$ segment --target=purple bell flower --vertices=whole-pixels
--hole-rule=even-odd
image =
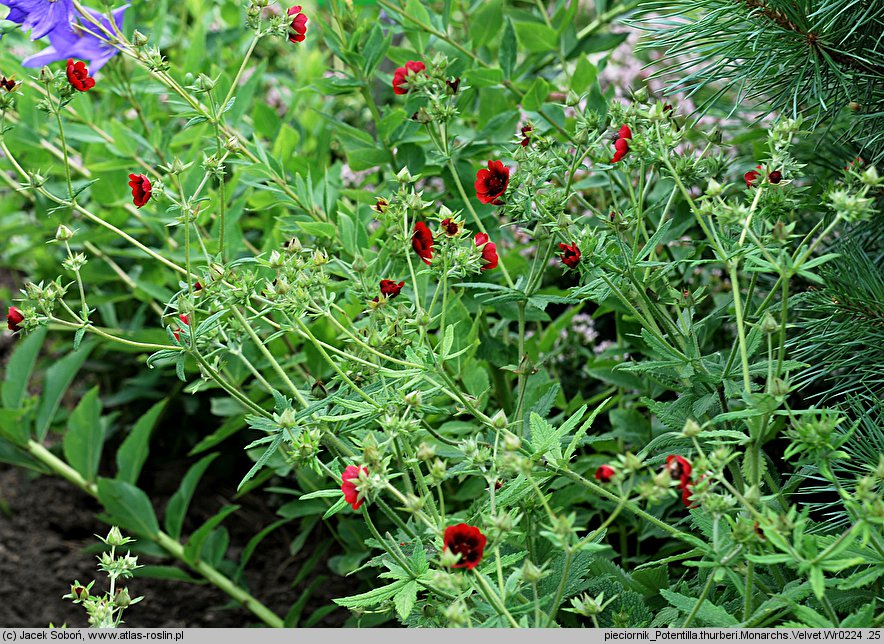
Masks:
[[[31,31],[30,38],[36,40],[45,36],[54,29],[71,24],[73,9],[72,0],[0,0],[0,4],[9,7],[10,11],[6,19],[7,20],[21,24],[23,29]]]
[[[71,58],[89,61],[90,72],[94,74],[120,51],[97,35],[104,36],[103,32],[95,25],[81,18],[81,21],[60,25],[47,34],[51,46],[21,62],[24,67],[40,67],[54,62]],[[122,27],[125,11],[131,5],[126,4],[112,11],[112,16],[117,29]],[[88,12],[108,30],[114,31],[107,17],[92,9],[86,8]],[[5,0],[16,2],[17,0]]]

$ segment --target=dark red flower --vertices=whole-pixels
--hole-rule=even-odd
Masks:
[[[440,226],[447,236],[451,237],[455,236],[460,232],[461,224],[451,218],[445,218],[440,224]]]
[[[673,106],[670,104],[666,103],[663,107],[663,110],[662,110],[664,114],[668,112],[673,110]]]
[[[308,20],[307,16],[301,12],[302,7],[297,5],[288,9],[287,13],[292,19],[290,26],[292,31],[289,36],[290,42],[302,42],[305,40],[306,28],[306,24]]]
[[[461,79],[458,77],[453,80],[446,80],[447,91],[450,95],[454,95],[457,93]]]
[[[341,488],[346,502],[349,503],[354,510],[358,510],[364,501],[361,497],[356,485],[361,471],[368,475],[368,470],[363,466],[350,465],[346,467],[342,475],[342,483]]]
[[[201,291],[203,287],[200,281],[194,282],[193,289],[196,293],[197,292]]]
[[[559,248],[563,251],[560,256],[563,263],[571,269],[575,269],[581,258],[581,252],[579,248],[576,244],[568,245],[570,244],[560,243]]]
[[[487,540],[478,528],[463,523],[446,528],[443,539],[444,549],[460,555],[458,563],[454,564],[454,568],[462,568],[473,569],[481,562]]]
[[[433,234],[424,222],[416,222],[414,228],[412,239],[412,247],[419,257],[428,265],[431,264],[433,244]]]
[[[21,330],[20,324],[25,320],[24,316],[18,308],[13,306],[8,308],[7,323],[9,331],[17,332]]]
[[[475,184],[475,188],[478,200],[484,204],[502,205],[504,203],[500,198],[506,191],[508,186],[510,171],[500,160],[490,161],[487,162],[487,169],[480,169],[477,173]]]
[[[498,479],[498,480],[495,481],[495,490],[498,490],[502,488],[504,484],[503,481],[502,481]]]
[[[399,295],[404,285],[404,281],[396,282],[394,280],[382,279],[380,282],[380,290],[382,295],[389,299],[390,299]]]
[[[474,239],[476,246],[481,249],[482,258],[485,262],[481,269],[482,271],[494,269],[498,266],[499,258],[496,249],[496,244],[489,241],[489,236],[485,233],[478,233]]]
[[[382,215],[387,209],[389,204],[386,200],[382,198],[378,198],[376,204],[371,208]]]
[[[520,142],[521,147],[527,147],[530,143],[531,134],[533,131],[533,127],[530,125],[526,125],[521,128],[521,134],[523,138]]]
[[[82,60],[75,63],[73,59],[68,59],[67,62],[66,74],[69,82],[73,88],[79,91],[84,92],[89,90],[95,86],[95,82],[94,78],[90,77],[88,70]]]
[[[781,182],[783,177],[781,171],[775,170],[768,174],[768,181],[773,184],[777,184]]]
[[[129,174],[130,180],[128,184],[131,188],[134,205],[140,208],[146,204],[150,199],[152,195],[152,187],[151,183],[145,175],[141,174]]]
[[[616,474],[616,470],[612,467],[608,465],[602,465],[595,471],[594,478],[599,481],[603,483],[609,483]]]
[[[4,76],[0,76],[0,86],[7,92],[12,92],[18,84],[11,78],[7,78]]]
[[[629,150],[629,145],[628,141],[633,137],[630,129],[627,125],[623,125],[620,129],[617,137],[614,142],[615,153],[610,163],[616,163],[623,159]]]
[[[395,95],[403,95],[408,93],[408,89],[401,86],[406,82],[409,75],[420,73],[426,69],[425,64],[419,61],[408,61],[404,67],[400,67],[395,70],[392,83],[393,88]]]
[[[679,480],[680,482],[680,486],[689,481],[692,469],[690,462],[680,455],[669,455],[666,459],[666,467],[669,471],[671,476]]]
[[[189,320],[188,316],[184,314],[180,314],[179,317],[180,322],[185,326],[189,326]],[[173,335],[180,344],[180,331],[181,330],[177,329],[173,331]]]

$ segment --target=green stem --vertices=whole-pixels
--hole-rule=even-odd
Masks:
[[[559,582],[553,602],[550,607],[548,616],[544,627],[549,628],[553,625],[563,597],[574,555],[574,549],[568,548],[565,555],[565,560]]]
[[[709,570],[706,583],[693,609],[686,619],[681,628],[688,628],[691,623],[709,594],[714,582],[714,570]]]
[[[280,628],[284,626],[283,620],[255,598],[213,567],[204,561],[193,562],[186,557],[184,546],[164,532],[159,531],[150,537],[169,554],[189,567],[250,611],[269,627]],[[48,450],[41,444],[30,439],[25,447],[28,453],[50,469],[55,474],[91,496],[100,500],[96,483],[87,481],[75,470]]]

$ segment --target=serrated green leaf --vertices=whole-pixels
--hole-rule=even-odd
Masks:
[[[416,581],[413,580],[406,583],[397,593],[393,599],[397,613],[402,621],[405,621],[410,614],[416,602],[418,586]]]

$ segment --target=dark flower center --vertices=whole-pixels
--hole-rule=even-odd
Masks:
[[[461,555],[461,560],[464,561],[471,562],[478,559],[478,554],[477,550],[478,544],[474,538],[460,536],[462,537],[456,537],[449,546],[452,552]]]

